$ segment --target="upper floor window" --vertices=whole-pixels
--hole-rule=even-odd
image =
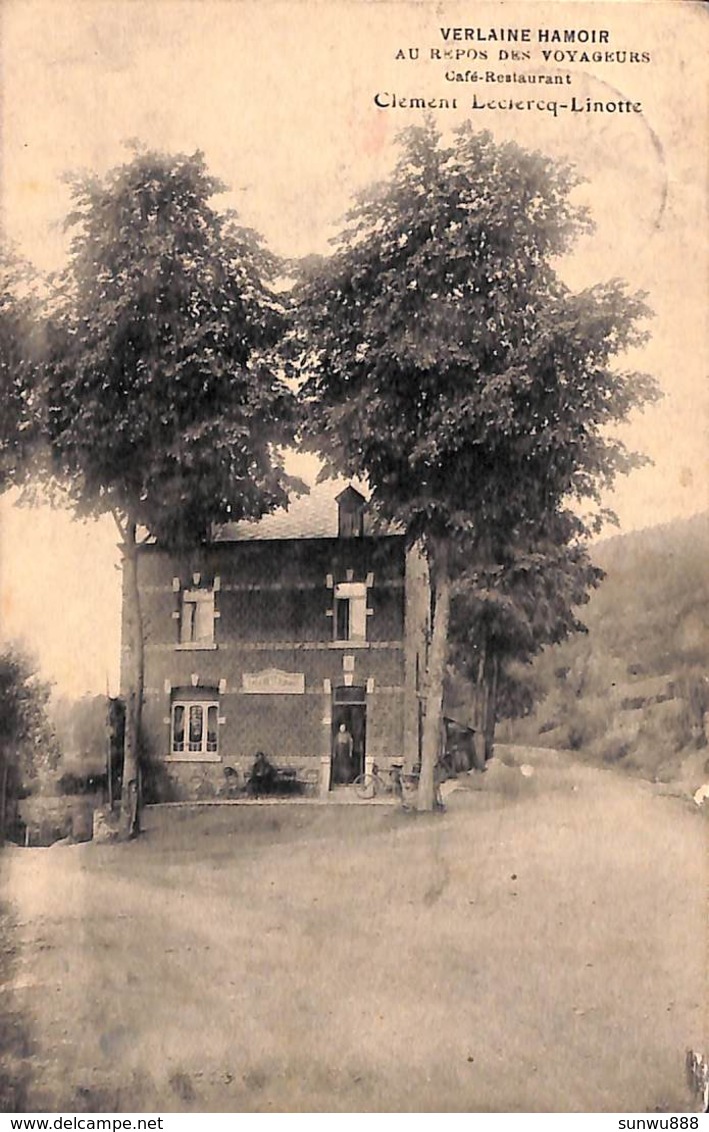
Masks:
[[[186,645],[207,646],[214,644],[215,605],[214,589],[194,589],[183,591],[180,618],[180,644]]]
[[[334,585],[334,607],[333,611],[334,637],[335,641],[360,642],[366,641],[367,609],[367,587],[365,582],[347,582]]]

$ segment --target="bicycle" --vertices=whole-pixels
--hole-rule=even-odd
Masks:
[[[420,772],[418,765],[411,771],[405,773],[402,764],[391,764],[386,777],[381,774],[377,764],[373,764],[371,773],[362,774],[355,779],[353,785],[358,797],[369,801],[379,794],[388,793],[397,795],[404,810],[415,810]],[[441,790],[442,779],[437,766],[437,771],[434,781],[435,809],[445,810]]]
[[[370,800],[379,794],[392,793],[403,797],[403,787],[402,783],[403,767],[398,764],[393,764],[389,767],[387,775],[383,776],[379,769],[378,765],[374,762],[371,772],[361,774],[352,782],[356,795],[364,800]]]
[[[399,798],[402,809],[409,810],[414,808],[418,781],[418,771],[405,773],[402,764],[391,764],[385,776],[381,773],[376,762],[372,767],[371,773],[363,773],[355,779],[353,785],[357,796],[364,800],[371,800],[379,794],[393,794]]]

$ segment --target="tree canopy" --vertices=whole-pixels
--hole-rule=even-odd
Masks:
[[[479,533],[497,523],[518,522],[548,512],[573,496],[596,498],[600,488],[637,461],[605,426],[626,419],[631,409],[654,395],[654,384],[646,376],[615,371],[612,356],[645,340],[637,321],[648,313],[641,295],[629,296],[618,280],[574,294],[559,279],[554,263],[590,225],[589,216],[570,201],[578,179],[571,167],[463,126],[447,145],[431,123],[404,131],[401,156],[390,181],[362,195],[349,215],[333,256],[305,281],[299,295],[307,337],[305,393],[323,453],[334,467],[368,476],[377,502],[416,536],[430,531]]]
[[[234,213],[217,213],[210,200],[225,187],[208,173],[201,154],[176,157],[141,151],[129,162],[99,177],[73,179],[74,209],[66,221],[73,234],[70,265],[57,293],[47,384],[50,435],[57,473],[70,483],[76,505],[82,512],[117,512],[168,542],[194,542],[208,535],[210,523],[260,515],[286,500],[287,480],[274,446],[287,436],[293,400],[266,356],[282,329],[283,309],[272,287],[278,266],[254,232],[239,225]]]
[[[37,381],[41,326],[36,295],[32,289],[33,277],[31,269],[6,248],[0,248],[0,490],[24,482],[40,439],[42,414]]]
[[[451,638],[461,662],[460,666],[472,672],[483,643],[501,660],[529,661],[545,646],[559,643],[572,633],[586,630],[576,611],[589,601],[590,593],[602,582],[605,573],[591,562],[588,547],[577,541],[567,541],[560,530],[554,538],[541,539],[530,545],[522,545],[497,556],[502,560],[487,564],[467,559],[460,565],[452,599]]]

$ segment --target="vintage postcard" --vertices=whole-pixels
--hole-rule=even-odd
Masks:
[[[2,255],[0,457],[0,882],[0,1112],[134,1115],[153,1128],[162,1114],[290,1113],[674,1113],[691,1123],[709,1106],[707,941],[709,764],[708,271],[709,8],[691,0],[4,0],[0,9]],[[49,465],[72,490],[49,505]],[[31,462],[32,504],[19,484]]]

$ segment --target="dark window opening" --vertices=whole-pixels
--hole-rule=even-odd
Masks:
[[[335,639],[341,641],[346,641],[350,639],[350,603],[349,598],[341,598],[335,600]]]

